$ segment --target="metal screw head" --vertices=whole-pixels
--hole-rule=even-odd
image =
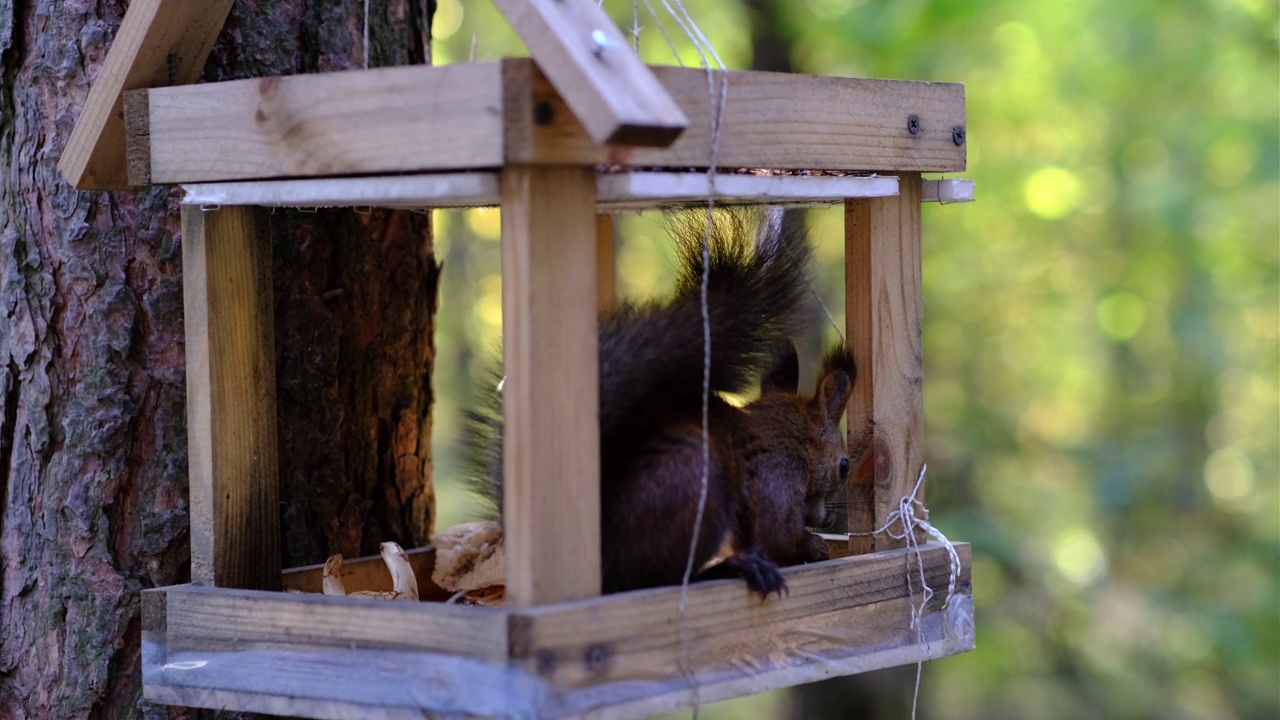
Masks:
[[[556,667],[556,659],[555,654],[550,650],[545,649],[537,651],[536,656],[537,672],[541,675],[548,675],[554,672]]]
[[[587,649],[585,661],[588,670],[595,674],[600,674],[604,672],[607,658],[607,652],[603,645],[594,644]]]
[[[596,29],[591,32],[592,46],[592,52],[599,58],[607,50],[612,46],[612,42],[606,33],[600,29]]]
[[[955,145],[960,146],[965,143],[965,129],[961,126],[955,126],[952,130],[952,138]]]
[[[918,134],[921,128],[920,118],[916,115],[910,115],[908,119],[907,126],[908,131],[913,135]]]
[[[535,103],[534,110],[534,120],[537,125],[550,125],[554,118],[554,111],[550,103],[545,101],[540,101]]]

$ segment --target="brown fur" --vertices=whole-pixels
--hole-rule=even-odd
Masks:
[[[708,495],[694,560],[696,570],[713,558],[727,540],[733,554],[704,577],[741,576],[762,595],[786,589],[777,567],[828,559],[826,542],[806,528],[829,528],[836,517],[829,505],[848,474],[849,465],[839,424],[852,392],[856,371],[849,353],[841,347],[827,357],[813,397],[797,394],[793,378],[777,384],[767,377],[760,398],[741,410],[714,396],[710,406]],[[623,467],[605,467],[603,509],[604,591],[611,592],[680,582],[685,569],[701,486],[702,442],[700,419],[690,418],[671,423]]]
[[[781,223],[777,214],[719,210],[708,227],[706,214],[694,213],[672,224],[680,270],[673,295],[663,300],[625,303],[600,318],[599,369],[603,591],[612,592],[679,583],[686,568],[702,484],[702,412],[704,380],[710,387],[707,495],[693,567],[700,570],[724,548],[730,557],[700,577],[741,576],[762,595],[786,589],[777,566],[826,559],[826,544],[807,528],[825,528],[834,518],[830,503],[849,469],[838,424],[850,396],[856,370],[848,350],[838,347],[826,357],[814,397],[797,392],[798,365],[789,338],[805,324],[811,250],[800,227]],[[474,486],[501,511],[502,435],[500,396],[488,391],[487,402],[469,416],[469,460]],[[744,409],[731,406],[717,394],[747,391],[760,376],[761,397]],[[488,387],[498,386],[499,372]]]

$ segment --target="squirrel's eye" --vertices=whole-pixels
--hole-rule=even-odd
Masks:
[[[846,458],[841,458],[839,462],[839,475],[842,480],[847,479],[849,471],[849,460]]]

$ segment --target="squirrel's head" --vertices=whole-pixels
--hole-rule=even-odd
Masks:
[[[786,342],[786,347],[779,355],[772,370],[764,376],[761,386],[763,399],[781,390],[793,399],[786,404],[799,411],[792,428],[776,427],[778,433],[795,438],[789,444],[805,468],[804,488],[805,524],[815,529],[826,529],[834,525],[836,518],[834,502],[849,476],[851,465],[840,424],[851,397],[856,376],[856,365],[851,353],[842,343],[831,349],[821,364],[813,397],[805,397],[798,393],[798,361],[794,346]]]

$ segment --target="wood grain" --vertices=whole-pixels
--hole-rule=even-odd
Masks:
[[[254,208],[230,207],[204,212],[194,206],[182,207],[184,313],[186,334],[192,581],[200,584],[257,589],[279,589],[281,578],[278,488],[275,364],[270,245]]]
[[[920,634],[909,628],[909,599],[902,598],[800,618],[781,627],[777,636],[728,663],[696,667],[697,696],[673,661],[650,675],[611,677],[575,686],[557,682],[556,671],[541,674],[516,667],[432,653],[373,649],[317,648],[310,652],[263,647],[229,651],[170,650],[145,638],[143,645],[145,696],[151,701],[211,708],[337,719],[374,718],[397,720],[430,716],[537,718],[639,718],[689,707],[696,700],[706,703],[819,680],[954,655],[972,649],[972,645],[946,634],[944,615],[935,608],[926,610]],[[544,660],[544,669],[560,661],[553,655]]]
[[[134,0],[129,6],[60,158],[59,169],[68,182],[81,190],[116,190],[129,188],[125,159],[125,131],[121,95],[126,90],[167,85],[187,84],[196,81],[233,4],[233,0],[210,0],[199,2],[175,2],[164,0]]]
[[[602,312],[612,311],[617,303],[616,290],[615,232],[613,215],[601,213],[596,216],[597,299],[597,307]]]
[[[950,656],[972,650],[972,644],[948,635],[943,614],[935,608],[927,610],[922,621],[923,636],[909,628],[909,600],[902,598],[798,619],[779,626],[770,640],[761,638],[754,649],[760,654],[737,654],[731,662],[696,667],[697,690],[670,665],[666,677],[628,677],[595,685],[566,689],[552,683],[558,690],[542,708],[542,717],[609,718],[616,720],[638,719],[694,706],[842,676],[867,672]]]
[[[422,720],[426,718],[544,718],[537,710],[542,694],[537,679],[512,671],[502,665],[437,653],[375,649],[332,649],[309,652],[252,648],[235,652],[169,651],[164,662],[144,662],[144,696],[150,701],[232,711],[246,711],[337,720]],[[159,649],[149,649],[144,642],[144,658],[160,656]]]
[[[787,169],[836,169],[882,171],[959,171],[965,169],[965,148],[952,142],[952,127],[965,125],[964,85],[956,84],[831,77],[757,71],[728,73],[729,85],[717,163],[723,167],[757,167]],[[691,119],[689,129],[669,150],[637,149],[630,162],[638,165],[705,166],[709,163],[711,144],[710,122],[713,105],[704,72],[693,68],[655,68],[656,74]],[[921,117],[922,130],[913,136],[906,128],[909,115]]]
[[[859,377],[850,406],[849,425],[851,434],[869,425],[874,431],[868,455],[855,460],[849,491],[849,532],[868,532],[882,527],[901,499],[911,493],[924,460],[921,256],[921,177],[917,174],[902,174],[897,197],[851,200],[846,202],[846,313],[849,342],[859,362]],[[900,547],[903,542],[881,534],[871,539],[851,537],[851,553]],[[924,501],[923,486],[916,499]]]
[[[601,591],[599,464],[595,180],[591,167],[513,166],[502,171],[502,261],[504,328],[504,523],[508,603],[517,607],[594,596]]]
[[[607,14],[592,0],[493,0],[496,6],[524,41],[534,59],[585,128],[593,142],[666,147],[681,133],[688,123],[681,110],[647,67],[638,58]]]
[[[693,68],[654,67],[655,74],[693,121],[669,149],[597,145],[528,59],[492,64],[393,68],[236,81],[147,91],[152,182],[173,183],[489,168],[507,164],[618,164],[639,167],[706,167],[710,161],[710,101],[705,73]],[[810,76],[759,72],[731,72],[718,161],[720,167],[889,171],[957,171],[965,168],[965,148],[951,141],[951,127],[965,124],[964,90],[962,85]],[[923,117],[921,132],[913,136],[906,128],[908,115]]]
[[[965,94],[960,84],[831,77],[755,71],[727,72],[728,86],[717,159],[719,167],[888,171],[957,172],[965,168],[966,146],[954,143],[951,129],[965,126]],[[669,148],[627,148],[596,145],[573,113],[563,112],[552,88],[540,80],[537,70],[521,65],[529,61],[504,60],[508,158],[547,163],[593,162],[648,167],[708,167],[711,154],[711,117],[715,106],[705,71],[694,68],[654,66],[650,68],[691,120],[688,129]],[[908,117],[919,117],[922,129],[914,135],[908,129]],[[541,122],[535,110],[542,105]]]
[[[164,639],[169,650],[237,651],[258,648],[289,649],[357,648],[448,652],[457,656],[500,662],[506,657],[507,631],[501,610],[438,603],[331,597],[322,595],[255,591],[185,585],[148,592],[164,595]]]
[[[185,586],[144,593],[143,660],[146,698],[155,701],[225,709],[330,718],[414,718],[426,713],[512,717],[640,718],[689,706],[696,698],[680,665],[679,588],[662,588],[519,610],[450,607],[435,604],[342,599]],[[698,700],[709,702],[832,677],[952,655],[972,649],[971,640],[948,632],[949,615],[941,608],[949,568],[945,548],[930,544],[922,547],[926,581],[939,595],[925,606],[921,630],[910,627],[910,605],[919,600],[915,558],[908,550],[897,550],[783,570],[791,589],[790,596],[762,601],[737,581],[700,582],[690,588],[689,629]],[[962,565],[959,592],[968,595],[970,547],[958,544]]]
[[[242,80],[148,91],[151,182],[169,183],[298,176],[314,176],[500,166],[502,159],[502,106],[500,68],[496,63],[451,65],[443,67],[407,66],[335,73]]]
[[[786,597],[762,600],[739,581],[701,582],[690,589],[687,618],[694,664],[700,671],[744,665],[766,666],[786,658],[802,658],[805,652],[866,650],[867,640],[832,632],[816,632],[811,623],[825,624],[821,618],[836,613],[857,612],[880,603],[913,597],[907,578],[910,571],[916,599],[919,592],[914,554],[904,549],[846,558],[782,570],[791,592]],[[624,679],[631,681],[677,678],[683,650],[679,616],[679,588],[670,587],[515,611],[511,619],[511,655],[514,662],[564,688]],[[939,609],[948,582],[949,558],[943,547],[933,544],[921,546],[927,584],[938,591],[934,609]],[[904,606],[900,615],[883,617],[877,630],[901,635],[910,620]],[[964,566],[960,587],[968,583],[969,549],[965,543],[956,545]]]
[[[122,97],[125,129],[126,169],[128,184],[135,187],[150,185],[151,181],[149,106],[149,94],[144,90],[131,90],[123,93]]]

